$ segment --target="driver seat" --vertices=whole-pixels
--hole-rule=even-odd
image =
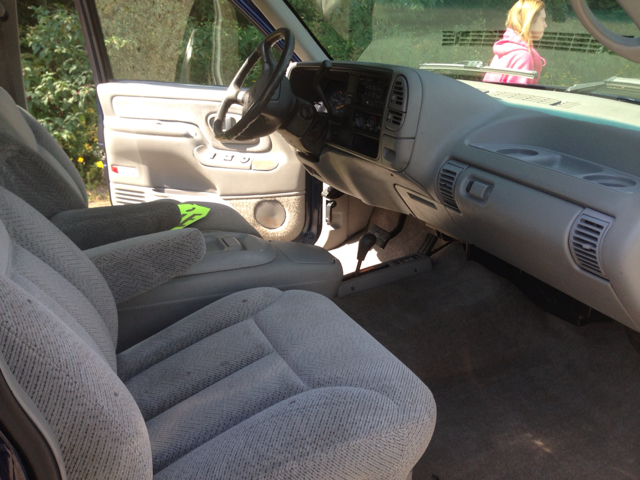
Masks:
[[[0,185],[23,199],[51,221],[83,250],[139,236],[171,229],[179,225],[181,220],[181,212],[175,200],[160,200],[148,203],[97,208],[89,210],[86,189],[78,172],[67,155],[44,127],[25,110],[19,107],[4,89],[0,88]],[[197,202],[210,210],[207,216],[190,225],[204,232],[220,231],[249,234],[261,238],[257,230],[221,198],[219,203]]]

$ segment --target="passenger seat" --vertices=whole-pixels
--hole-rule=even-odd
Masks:
[[[430,441],[436,418],[436,406],[427,386],[328,299],[310,292],[258,288],[233,294],[186,317],[179,322],[117,355],[118,320],[115,302],[107,283],[87,256],[41,214],[6,189],[0,187],[0,370],[7,384],[0,385],[0,405],[15,399],[26,422],[34,423],[37,435],[30,439],[25,430],[3,433],[14,441],[27,466],[44,463],[42,457],[33,458],[36,443],[43,441],[68,479],[238,479],[261,478],[304,479],[406,479]],[[152,241],[162,234],[162,241],[177,241],[175,251],[164,249],[165,259],[131,258],[137,263],[172,261],[178,269],[198,260],[205,250],[203,236],[196,230],[186,229],[141,237],[138,242]]]

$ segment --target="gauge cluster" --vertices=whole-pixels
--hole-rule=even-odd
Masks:
[[[328,101],[331,107],[332,114],[336,117],[341,118],[344,116],[345,110],[345,91],[339,88],[330,93],[328,97]]]
[[[319,112],[330,112],[330,122],[326,143],[372,158],[377,158],[379,154],[380,139],[391,80],[391,72],[383,69],[346,69],[342,67],[335,67],[327,72],[320,83],[324,96],[322,100],[313,85],[316,69],[295,68],[292,72],[291,81],[294,92],[297,96],[315,104]],[[322,104],[326,101],[328,108]]]

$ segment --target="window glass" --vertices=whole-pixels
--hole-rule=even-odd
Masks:
[[[451,63],[481,60],[485,66],[491,64],[494,57],[494,43],[503,38],[506,28],[507,14],[516,0],[290,0],[291,4],[333,59],[384,63],[417,67],[425,63]],[[576,17],[566,0],[547,0],[544,4],[547,25],[540,40],[532,39],[532,46],[542,58],[538,84],[565,86],[605,80],[613,76],[640,79],[640,66],[614,54],[597,42],[585,29]],[[628,36],[638,36],[638,28],[615,0],[588,0],[589,5],[600,20],[615,33]],[[442,72],[453,76],[478,80],[483,78],[478,75]]]
[[[115,79],[172,82],[206,85],[228,85],[246,58],[264,37],[255,27],[226,0],[191,0],[181,1],[147,0],[95,0],[104,35],[107,51]]]

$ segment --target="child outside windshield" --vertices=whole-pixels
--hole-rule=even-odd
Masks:
[[[524,70],[534,70],[538,72],[538,77],[533,79],[514,75],[487,73],[482,80],[488,82],[494,82],[528,84],[537,84],[541,74],[542,68],[546,62],[533,47],[533,42],[541,39],[547,26],[546,21],[545,3],[540,0],[520,0],[514,4],[508,13],[506,23],[507,29],[502,39],[498,40],[493,47],[494,57],[490,65],[491,67],[510,68]]]

